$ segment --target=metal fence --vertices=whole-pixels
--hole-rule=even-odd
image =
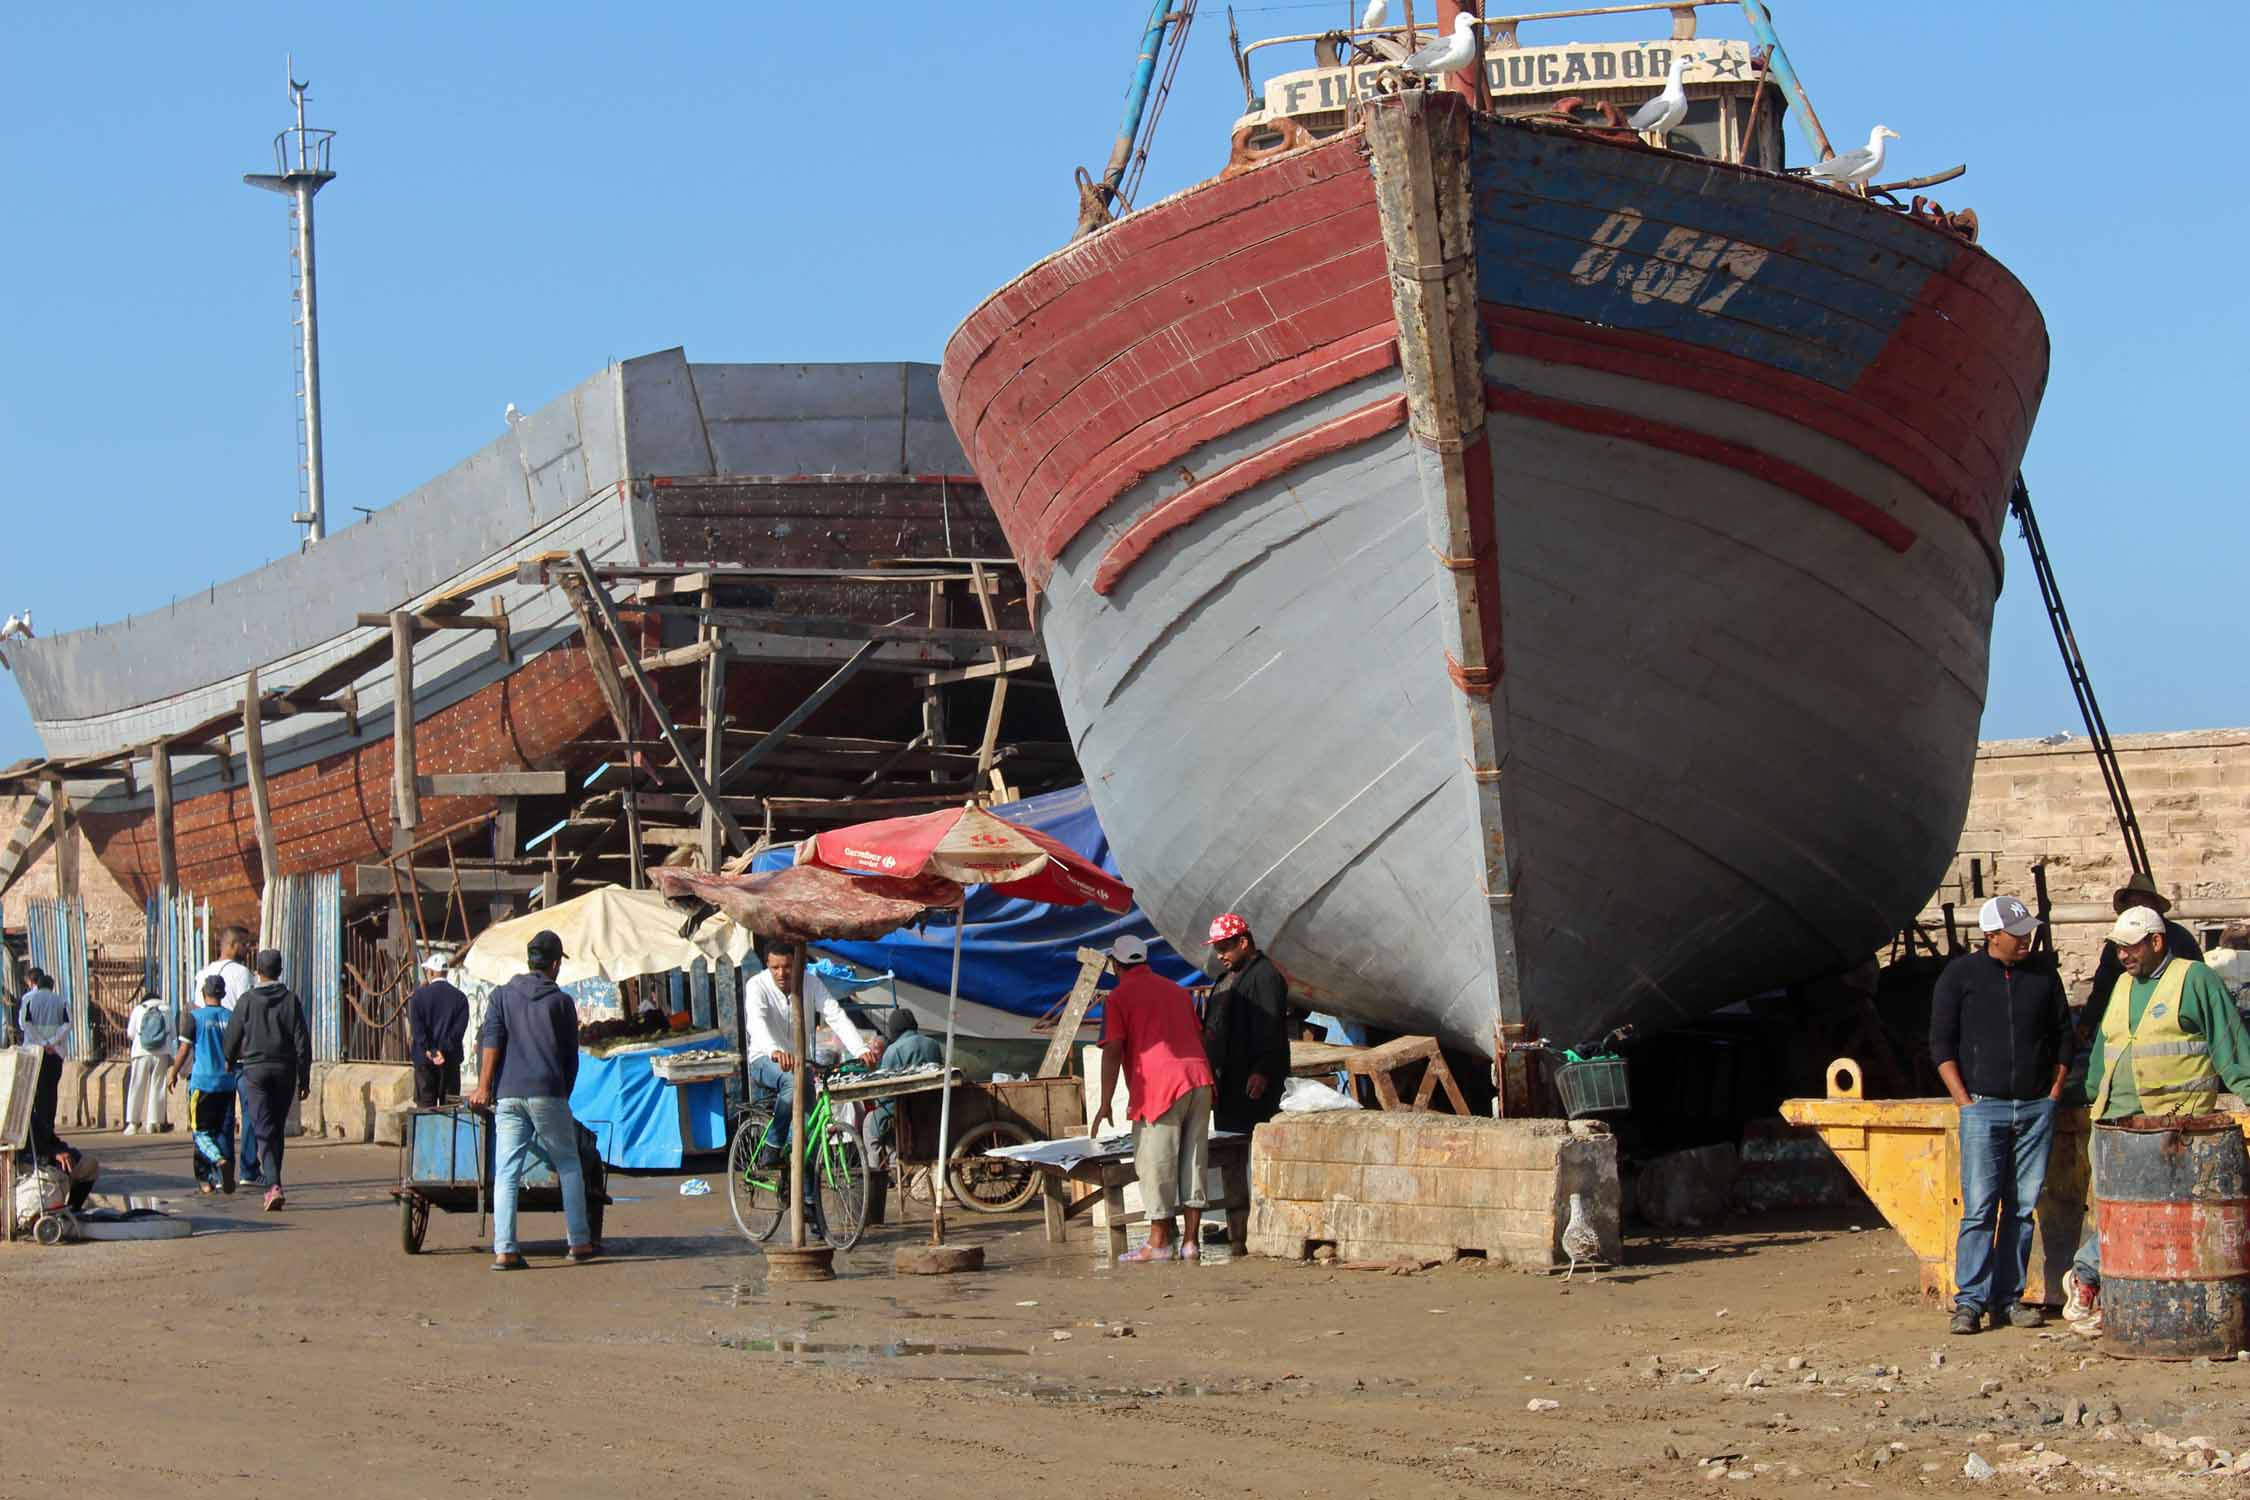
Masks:
[[[27,899],[27,931],[30,963],[48,973],[71,1009],[71,1056],[92,1058],[94,1043],[91,979],[83,903],[61,899]]]
[[[342,1060],[358,1062],[405,1062],[410,1058],[406,1002],[415,986],[416,971],[411,965],[401,966],[397,954],[374,923],[357,923],[344,934],[344,978],[340,1021],[339,1055]]]
[[[312,1035],[313,1059],[330,1063],[345,1058],[343,1017],[344,967],[341,872],[329,871],[306,875],[280,875],[268,881],[261,904],[260,947],[280,950],[283,961],[283,979],[303,1003]]]
[[[211,956],[211,923],[209,905],[189,892],[174,889],[152,896],[145,905],[143,981],[148,992],[162,996],[176,1036],[183,1013],[200,1003],[193,980]]]

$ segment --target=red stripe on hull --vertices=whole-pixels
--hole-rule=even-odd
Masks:
[[[1848,490],[1804,468],[1750,447],[1672,424],[1639,417],[1611,408],[1583,405],[1488,382],[1486,393],[1488,407],[1593,435],[1615,437],[1715,463],[1788,490],[1854,524],[1899,554],[1912,547],[1917,535],[1910,527]]]
[[[1112,544],[1095,573],[1093,589],[1106,596],[1160,539],[1259,485],[1405,424],[1407,417],[1407,398],[1402,394],[1387,397],[1280,441],[1171,496],[1134,523]]]
[[[1025,558],[1036,584],[1044,584],[1062,550],[1088,524],[1123,493],[1200,446],[1284,410],[1397,364],[1398,356],[1394,325],[1386,323],[1320,346],[1270,368],[1225,384],[1172,412],[1152,434],[1145,425],[1130,428],[1103,449],[1077,482],[1068,487],[1045,512],[1031,519],[1032,552]]]
[[[1524,309],[1487,304],[1482,308],[1489,340],[1497,352],[1630,377],[1706,395],[1783,418],[1847,444],[1897,472],[1966,522],[1990,552],[1995,550],[2008,485],[1987,462],[1975,472],[1899,413],[1854,394],[1722,352],[1683,346],[1660,337],[1593,325]]]

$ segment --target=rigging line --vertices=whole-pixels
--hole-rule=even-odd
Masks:
[[[1118,211],[1130,211],[1136,199],[1157,129],[1179,68],[1195,15],[1197,0],[1184,0],[1172,19],[1176,26],[1168,42],[1170,50],[1147,119],[1144,124],[1129,167],[1117,194]]]

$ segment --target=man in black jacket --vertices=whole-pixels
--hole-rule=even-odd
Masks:
[[[1956,1249],[1956,1294],[1950,1332],[1974,1334],[1982,1317],[2026,1329],[2045,1325],[2041,1309],[2020,1302],[2033,1236],[2033,1214],[2044,1185],[2057,1103],[2072,1054],[2072,1032],[2064,989],[2049,967],[2027,963],[2039,922],[2019,899],[2005,896],[1986,901],[1979,912],[1984,948],[1955,958],[1941,975],[1932,1000],[1930,1054],[1959,1112],[1962,1215]]]
[[[1214,920],[1208,936],[1222,971],[1204,1010],[1203,1037],[1206,1055],[1217,1079],[1213,1105],[1213,1128],[1247,1133],[1277,1114],[1289,1065],[1287,980],[1259,948],[1244,918],[1230,912]]]
[[[444,954],[432,954],[421,966],[432,977],[409,998],[410,1048],[417,1107],[434,1109],[447,1097],[459,1096],[464,1044],[470,1009],[466,996],[445,978],[449,961]]]
[[[277,1211],[285,1205],[282,1177],[284,1135],[291,1099],[304,1100],[309,1094],[311,1043],[302,1003],[281,979],[283,955],[269,948],[256,954],[254,970],[259,982],[237,1001],[227,1027],[224,1045],[228,1069],[236,1074],[247,1132],[258,1140],[261,1168],[269,1185],[263,1202],[266,1211]]]

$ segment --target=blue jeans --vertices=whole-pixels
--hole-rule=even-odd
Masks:
[[[2099,1185],[2094,1171],[2090,1139],[2089,1144],[2089,1171],[2085,1223],[2082,1238],[2073,1259],[2073,1269],[2078,1279],[2088,1290],[2098,1293],[2101,1283],[2099,1250],[2100,1244],[2098,1211]]]
[[[517,1204],[522,1176],[534,1153],[554,1168],[561,1189],[569,1245],[576,1247],[591,1243],[585,1189],[577,1145],[575,1121],[566,1097],[500,1099],[495,1106],[494,1253],[499,1256],[517,1252],[516,1230]]]
[[[749,1065],[749,1100],[754,1105],[770,1109],[775,1119],[766,1139],[777,1148],[785,1150],[790,1139],[791,1117],[787,1093],[793,1084],[794,1074],[783,1070],[768,1054],[751,1058]]]
[[[2016,1100],[1979,1096],[1960,1111],[1959,1132],[1963,1210],[1956,1250],[1956,1311],[2001,1311],[2018,1301],[2024,1288],[2034,1228],[2033,1215],[2045,1181],[2057,1104],[2052,1099]]]

